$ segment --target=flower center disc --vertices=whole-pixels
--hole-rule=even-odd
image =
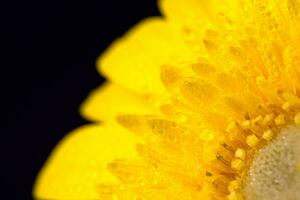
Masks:
[[[300,200],[300,127],[288,127],[281,130],[277,137],[271,142],[257,152],[249,169],[249,173],[247,179],[245,189],[245,195],[247,200]]]

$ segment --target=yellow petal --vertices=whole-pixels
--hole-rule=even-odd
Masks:
[[[34,196],[38,199],[98,199],[100,194],[96,191],[100,184],[111,183],[117,183],[118,181],[113,175],[108,172],[107,168],[107,164],[115,159],[129,158],[136,158],[135,148],[136,138],[121,127],[104,127],[93,125],[86,125],[74,131],[65,137],[63,141],[56,147],[46,164],[40,173],[34,189]]]
[[[110,47],[98,60],[98,68],[102,74],[110,80],[121,85],[142,93],[148,93],[161,94],[164,90],[160,78],[160,69],[163,64],[170,63],[170,59],[174,62],[180,57],[184,56],[187,60],[189,53],[181,53],[186,50],[184,43],[180,43],[180,40],[173,38],[175,37],[172,31],[161,17],[152,17],[141,22],[123,37],[113,43]],[[176,55],[176,57],[172,57],[172,55]]]
[[[203,23],[200,21],[212,21],[216,20],[216,16],[222,16],[226,17],[231,20],[235,19],[237,20],[241,14],[241,10],[243,6],[240,0],[182,0],[160,0],[159,5],[161,12],[169,19],[176,21],[176,23],[186,24],[193,23],[197,26],[197,23]]]
[[[159,77],[159,67],[170,48],[166,43],[168,35],[168,32],[165,24],[162,19],[158,18],[149,18],[139,24],[122,38],[113,43],[109,49],[100,57],[98,66],[102,74],[114,81],[130,88],[136,89],[139,91],[154,91],[161,87]]]
[[[150,113],[150,106],[146,105],[145,99],[142,96],[116,84],[110,83],[105,83],[105,84],[94,90],[85,101],[82,105],[80,109],[81,114],[86,118],[93,121],[114,121],[117,115],[126,113],[131,114],[146,114]]]
[[[202,15],[203,17],[203,10],[204,6],[205,6],[205,2],[200,0],[160,0],[159,2],[159,6],[161,11],[167,18],[179,20],[178,22],[182,22],[181,21],[186,19],[189,17]],[[210,4],[208,3],[206,3],[206,4]]]

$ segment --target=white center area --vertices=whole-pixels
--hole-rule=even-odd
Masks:
[[[245,192],[246,200],[300,200],[300,127],[291,127],[293,126],[282,129],[276,138],[257,152],[250,168],[245,188]]]

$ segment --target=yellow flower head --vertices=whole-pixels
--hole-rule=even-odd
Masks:
[[[80,109],[82,114],[95,123],[80,128],[67,136],[56,148],[38,177],[34,192],[36,199],[58,199],[143,200],[219,200],[223,199],[234,200],[294,200],[300,198],[300,29],[300,0],[159,0],[159,6],[164,16],[150,18],[143,21],[118,40],[99,58],[98,69],[109,81],[94,91]]]

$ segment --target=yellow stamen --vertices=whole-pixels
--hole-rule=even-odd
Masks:
[[[274,132],[273,131],[269,129],[270,130],[268,130],[264,132],[262,137],[266,140],[269,141],[273,138],[274,134]]]
[[[241,188],[241,184],[239,180],[235,180],[231,182],[230,183],[228,187],[228,189],[231,193],[232,192],[239,190]]]
[[[242,160],[244,160],[246,156],[246,151],[244,149],[238,148],[235,152],[235,157],[240,158]]]
[[[253,147],[257,145],[259,141],[258,137],[256,135],[252,134],[253,135],[247,136],[246,141],[247,144],[251,147]]]
[[[285,116],[282,114],[278,115],[275,119],[275,124],[278,125],[284,125],[286,121],[285,120]]]
[[[274,114],[269,114],[265,116],[263,120],[263,124],[265,125],[269,125],[273,120],[274,118]]]
[[[240,171],[244,166],[244,162],[240,159],[235,159],[231,162],[231,166],[233,170],[234,169],[238,171]]]
[[[290,111],[291,107],[291,106],[290,102],[285,102],[282,107],[282,109],[286,111]]]
[[[244,129],[249,129],[251,126],[251,121],[250,120],[246,120],[242,122],[241,125]]]

